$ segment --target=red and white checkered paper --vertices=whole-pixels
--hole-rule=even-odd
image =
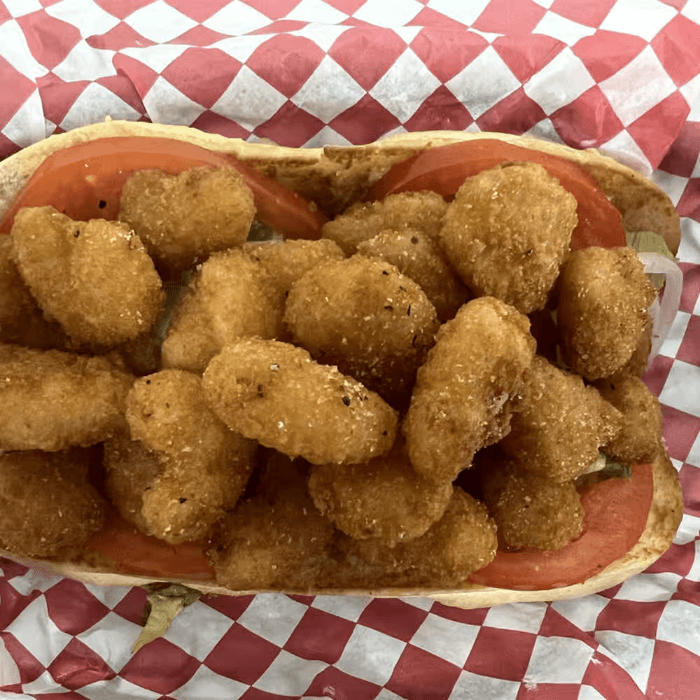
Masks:
[[[682,217],[684,237],[678,257],[686,278],[680,311],[664,347],[645,378],[663,403],[665,440],[685,491],[685,517],[672,547],[651,569],[606,592],[569,602],[521,604],[465,611],[424,599],[379,600],[367,597],[258,595],[240,598],[205,597],[181,613],[165,636],[131,656],[146,596],[141,589],[90,586],[51,576],[0,558],[0,697],[258,700],[278,698],[546,700],[684,699],[697,697],[700,666],[700,0],[400,0],[197,0],[0,0],[0,158],[49,135],[110,117],[187,125],[245,139],[267,138],[291,146],[363,143],[397,132],[433,129],[494,130],[537,135],[581,147],[596,146],[618,154],[652,176],[669,192]]]

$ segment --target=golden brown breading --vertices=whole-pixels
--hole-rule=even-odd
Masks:
[[[418,475],[411,465],[400,439],[387,457],[378,457],[365,464],[341,465],[328,464],[312,466],[308,484],[309,493],[317,508],[341,530],[355,539],[373,539],[391,547],[423,535],[431,525],[442,517],[454,490],[449,483],[437,484]]]
[[[127,431],[105,441],[103,458],[104,480],[103,488],[106,496],[122,517],[135,525],[143,532],[150,532],[142,513],[144,491],[149,489],[161,470],[160,460],[157,453],[148,450],[140,441],[132,439]]]
[[[0,546],[18,556],[51,557],[81,547],[92,533],[100,529],[104,521],[107,503],[89,483],[87,477],[90,450],[71,449],[63,452],[48,453],[37,451],[7,452],[0,454]]]
[[[644,330],[631,357],[619,371],[617,374],[637,377],[641,377],[647,370],[649,363],[649,358],[652,348],[653,322],[649,313]]]
[[[273,241],[258,243],[246,243],[241,249],[251,258],[259,262],[283,294],[287,293],[295,282],[308,270],[323,262],[343,259],[344,255],[339,246],[331,240],[321,239],[319,240],[295,240]]]
[[[578,493],[572,481],[556,482],[546,477],[524,471],[518,461],[501,459],[492,455],[479,459],[482,470],[484,501],[497,526],[499,536],[506,545],[512,547],[531,547],[548,550],[560,549],[581,532],[584,514]]]
[[[125,184],[122,193],[119,218],[134,229],[158,264],[168,271],[184,269],[214,252],[241,245],[246,239],[255,215],[253,196],[240,174],[233,168],[202,167],[188,170],[176,175],[170,175],[157,170],[136,171]]]
[[[523,374],[530,365],[535,349],[535,341],[529,333],[529,320],[512,307],[491,297],[483,297],[469,302],[461,308],[454,319],[441,326],[436,343],[419,371],[409,410],[402,426],[412,464],[419,473],[434,481],[452,481],[461,470],[470,466],[474,455],[481,448],[499,440],[508,430],[510,419],[509,399],[518,394],[522,386]]]
[[[380,202],[356,203],[350,206],[345,212],[323,226],[322,236],[335,241],[343,250],[346,255],[351,255],[356,252],[358,244],[372,238],[386,229],[400,229],[409,228],[416,229],[432,238],[436,237],[448,205],[439,194],[426,192],[408,192],[390,195]]]
[[[622,368],[631,358],[650,322],[648,310],[656,295],[655,289],[645,276],[643,267],[634,250],[627,248],[608,249],[592,247],[570,253],[563,267],[559,284],[558,320],[563,346],[564,358],[574,372],[591,381],[610,376]]]
[[[174,309],[172,319],[162,346],[162,363],[165,368],[176,368],[201,374],[211,359],[228,343],[240,337],[257,336],[264,338],[276,338],[281,333],[284,295],[262,265],[237,248],[212,255],[196,273],[187,290]]]
[[[204,374],[203,383],[206,399],[212,408],[232,430],[293,457],[300,456],[312,463],[361,463],[390,450],[396,434],[397,413],[377,395],[355,380],[340,373],[336,368],[317,364],[305,350],[279,341],[250,338],[234,341],[212,360]]]
[[[125,427],[124,413],[126,397],[134,377],[119,370],[105,357],[81,355],[53,350],[44,351],[0,344],[0,450],[26,450],[37,449],[49,451],[61,450],[73,446],[88,446],[105,440]]]
[[[267,498],[259,497],[242,501],[228,517],[222,527],[223,537],[216,550],[210,552],[217,583],[237,591],[282,590],[302,592],[314,589],[319,569],[325,561],[333,532],[331,523],[319,513],[304,489],[292,488],[280,493],[271,504]]]
[[[50,207],[24,208],[17,214],[11,234],[13,241],[14,256],[19,272],[48,319],[55,319],[75,342],[111,347],[135,338],[152,327],[161,311],[164,299],[161,281],[141,241],[125,224],[100,220],[85,222],[74,221]]]
[[[469,293],[432,239],[417,229],[407,228],[400,230],[393,229],[383,231],[373,238],[362,242],[357,247],[357,254],[370,258],[382,260],[395,266],[403,274],[415,281],[423,290],[435,308],[439,321],[444,322],[453,318],[460,306],[468,301]]]
[[[512,305],[524,314],[543,308],[569,247],[571,236],[577,222],[576,199],[539,165],[532,163],[516,163],[498,166],[467,179],[447,211],[439,237],[441,247],[463,281],[475,296],[493,296]]]
[[[293,285],[287,300],[284,321],[291,333],[294,342],[308,350],[316,361],[337,366],[340,371],[353,377],[398,409],[407,404],[418,367],[423,363],[427,350],[432,346],[438,325],[435,309],[419,286],[388,263],[358,256],[347,259],[323,263],[310,270]]]
[[[21,276],[14,262],[12,238],[8,235],[0,235],[0,342],[17,344],[38,349],[66,349],[70,341],[58,323],[47,321]]]
[[[139,442],[143,449],[124,443],[125,437],[108,447],[106,457],[107,489],[122,515],[133,522],[147,533],[173,544],[204,538],[224,515],[233,508],[244,490],[252,471],[256,447],[254,443],[229,430],[205,403],[200,376],[177,370],[165,370],[136,381],[128,395],[126,413],[132,439]],[[141,498],[139,508],[134,498]],[[148,453],[155,455],[155,463]]]
[[[470,574],[488,564],[496,555],[497,541],[495,524],[489,517],[485,506],[458,488],[455,488],[444,516],[422,536],[391,548],[371,540],[355,540],[345,536],[336,537],[335,561],[330,561],[319,578],[318,586],[331,588],[356,587],[370,589],[380,586],[420,586],[438,589],[463,585]]]
[[[611,404],[604,400],[596,389],[585,385],[580,377],[560,370],[543,358],[536,355],[529,369],[525,372],[521,398],[511,420],[511,431],[498,443],[504,453],[518,462],[518,468],[561,482],[572,480],[585,471],[599,457],[599,450],[618,433],[622,425],[622,416]]]
[[[613,459],[627,464],[650,463],[661,448],[660,444],[663,419],[661,408],[658,400],[649,390],[642,380],[635,376],[617,376],[596,382],[595,385],[605,399],[623,414],[623,427],[617,436],[605,445],[604,452]]]

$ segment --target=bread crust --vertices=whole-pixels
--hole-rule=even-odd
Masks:
[[[53,152],[98,138],[145,136],[182,140],[221,153],[232,154],[311,200],[331,215],[343,210],[348,204],[361,198],[365,191],[394,165],[419,151],[450,143],[488,138],[556,155],[573,161],[592,174],[620,212],[627,231],[655,231],[663,236],[671,252],[676,255],[680,241],[680,219],[669,196],[657,185],[640,173],[593,149],[579,151],[564,145],[532,138],[489,132],[472,133],[457,131],[414,132],[393,136],[372,144],[345,147],[301,148],[282,147],[269,143],[250,143],[237,138],[227,138],[188,127],[108,120],[48,138],[24,149],[0,163],[0,221],[4,216],[12,202],[37,167]]]
[[[177,139],[219,152],[234,155],[310,199],[331,215],[363,196],[364,192],[396,163],[430,147],[459,141],[492,138],[566,158],[575,162],[592,174],[620,212],[628,230],[652,230],[662,235],[671,251],[676,254],[680,240],[680,221],[672,202],[663,190],[640,173],[594,150],[577,151],[564,145],[505,134],[453,132],[427,132],[403,134],[364,146],[299,149],[227,138],[186,127],[109,120],[48,138],[21,151],[0,163],[0,221],[18,193],[45,158],[56,151],[94,139],[124,136],[145,136]],[[576,598],[606,589],[647,568],[669,548],[681,520],[683,504],[677,473],[665,451],[661,450],[653,463],[654,497],[644,532],[638,542],[628,553],[595,576],[582,583],[550,590],[528,591],[499,589],[470,584],[455,590],[392,588],[372,590],[319,590],[314,593],[369,595],[380,597],[413,596],[430,597],[444,604],[466,608],[484,607],[514,602],[549,601]],[[140,585],[162,579],[113,572],[103,565],[88,561],[58,562],[19,558],[0,550],[3,555],[30,566],[98,585]],[[183,579],[178,582],[210,594],[245,595],[259,591],[232,591],[210,582]]]

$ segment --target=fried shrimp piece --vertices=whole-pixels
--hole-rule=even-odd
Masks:
[[[369,240],[361,242],[357,247],[357,253],[365,257],[382,260],[395,266],[400,272],[418,283],[435,308],[439,321],[444,322],[453,318],[460,306],[468,301],[469,293],[432,239],[427,235],[415,229],[407,228],[402,230],[386,230]]]
[[[206,257],[214,252],[241,245],[246,239],[255,215],[255,208],[252,194],[242,177],[234,168],[201,167],[191,169],[173,176],[157,170],[136,171],[125,184],[122,193],[119,218],[134,229],[158,264],[166,270],[181,270],[189,267],[198,259]]]
[[[253,498],[241,501],[221,525],[216,550],[209,552],[216,574],[217,583],[235,590],[256,590],[267,589],[303,592],[314,588],[318,572],[326,560],[333,533],[332,524],[319,513],[306,491],[306,479],[297,459],[293,461],[278,453],[273,453],[265,466],[269,476],[277,471],[284,483],[285,489],[267,488]]]
[[[378,202],[352,204],[345,212],[323,226],[322,231],[323,238],[328,238],[336,242],[348,256],[356,252],[358,244],[374,237],[386,229],[400,230],[406,228],[416,229],[432,238],[436,237],[448,206],[441,196],[433,192],[424,191],[393,194]]]
[[[477,296],[489,295],[501,299],[526,314],[544,307],[550,290],[558,276],[560,267],[569,248],[572,233],[577,223],[576,199],[539,165],[531,163],[517,163],[498,166],[467,179],[460,189],[445,215],[444,224],[439,234],[439,241],[447,257],[470,290]]]
[[[428,349],[432,346],[438,325],[435,309],[419,286],[388,263],[358,256],[347,259],[323,263],[310,270],[292,287],[287,300],[284,320],[295,342],[309,351],[316,361],[337,366],[340,371],[352,376],[397,408],[408,402],[416,371],[423,362]]]
[[[524,371],[530,366],[535,350],[535,341],[529,333],[529,320],[512,307],[492,297],[483,297],[469,302],[460,309],[454,319],[441,326],[435,344],[418,374],[409,409],[402,426],[411,462],[418,473],[436,482],[452,481],[460,471],[470,466],[474,455],[481,448],[499,440],[509,430],[510,414],[509,398],[521,391]]]
[[[105,357],[80,355],[53,350],[44,351],[0,344],[0,450],[34,450],[57,451],[72,446],[87,446],[106,440],[125,426],[124,414],[126,397],[135,377],[119,370]]]
[[[67,334],[76,342],[110,347],[131,340],[152,327],[161,311],[164,299],[161,281],[141,241],[125,224],[100,220],[85,222],[74,221],[50,207],[24,208],[18,212],[11,234],[15,260],[20,273],[46,316],[59,322]]]
[[[343,536],[337,538],[335,560],[332,566],[327,566],[319,579],[320,587],[359,586],[363,588],[382,586],[428,586],[432,589],[459,586],[473,572],[482,568],[495,558],[497,546],[496,528],[484,505],[456,487],[443,517],[430,527],[424,535],[391,548],[373,540],[356,540]]]
[[[442,517],[454,491],[450,483],[436,484],[418,475],[410,464],[401,440],[397,442],[387,457],[378,457],[365,464],[343,465],[316,465],[312,467],[308,483],[309,494],[317,508],[341,530],[355,539],[374,539],[390,547],[423,535],[431,525]]]
[[[121,514],[149,534],[173,544],[204,538],[227,511],[232,510],[245,488],[254,464],[255,444],[228,429],[206,405],[199,376],[179,370],[164,370],[135,382],[127,398],[126,416],[130,430],[130,438],[138,444],[130,446],[128,437],[121,437],[106,449],[106,489]]]
[[[605,445],[604,451],[609,457],[626,464],[650,463],[659,450],[663,419],[662,413],[658,399],[652,394],[641,379],[631,376],[614,376],[616,377],[597,381],[595,385],[605,399],[623,414],[623,423],[621,431]]]
[[[201,374],[211,359],[228,343],[240,337],[257,336],[264,338],[276,338],[281,332],[285,296],[260,263],[251,259],[240,250],[234,249],[212,255],[197,272],[173,312],[172,319],[162,346],[162,367],[182,369]]]
[[[242,249],[250,258],[259,262],[283,294],[287,293],[293,285],[305,272],[323,262],[342,259],[346,256],[335,242],[325,239],[318,240],[301,240],[269,241],[258,243],[245,243]]]
[[[560,370],[543,358],[536,356],[526,373],[517,411],[513,413],[510,432],[499,443],[503,452],[513,459],[517,459],[519,468],[559,482],[573,480],[597,460],[601,446],[608,444],[622,427],[622,416],[595,388],[585,385],[580,377]]]
[[[650,322],[649,308],[656,295],[655,289],[645,276],[642,264],[633,250],[628,248],[608,249],[592,247],[570,253],[563,267],[559,284],[558,320],[562,339],[564,358],[576,373],[591,381],[611,376],[623,367],[631,358]]]
[[[89,483],[87,478],[89,450],[72,449],[61,452],[47,453],[33,450],[0,453],[0,547],[18,556],[51,557],[68,553],[82,546],[92,534],[102,528],[107,503]]]
[[[16,344],[39,349],[64,349],[71,343],[58,323],[47,321],[18,271],[13,258],[13,242],[10,236],[0,236],[0,342]]]
[[[498,528],[499,536],[506,545],[512,547],[531,547],[548,550],[560,549],[581,532],[584,514],[578,493],[572,481],[556,482],[548,478],[522,470],[519,462],[488,456],[482,465],[484,501]]]
[[[204,374],[203,385],[206,398],[212,408],[232,430],[292,457],[300,456],[314,464],[336,463],[341,464],[362,463],[389,451],[395,439],[397,424],[397,413],[377,395],[355,380],[340,373],[336,368],[317,364],[305,350],[279,341],[251,338],[234,341],[212,360]]]

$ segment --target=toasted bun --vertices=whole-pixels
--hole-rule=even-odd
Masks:
[[[679,217],[668,195],[653,182],[638,172],[592,149],[579,151],[563,145],[530,138],[490,132],[473,133],[450,131],[407,133],[362,146],[302,149],[283,147],[265,143],[252,143],[203,132],[189,127],[169,126],[137,122],[107,121],[50,137],[19,152],[0,163],[0,221],[4,216],[12,202],[34,171],[50,154],[73,145],[96,139],[123,136],[141,136],[162,137],[186,141],[217,152],[233,154],[303,195],[333,216],[362,197],[366,190],[395,164],[419,151],[453,142],[491,138],[559,156],[574,161],[592,174],[622,215],[624,228],[628,231],[653,231],[663,236],[670,250],[676,255],[680,241]]]
[[[629,231],[653,231],[663,236],[670,250],[676,254],[680,240],[679,217],[670,199],[662,189],[638,172],[594,150],[578,151],[563,145],[522,137],[496,133],[432,132],[404,134],[364,146],[297,149],[262,143],[251,143],[202,132],[192,128],[132,122],[107,121],[48,138],[23,150],[0,163],[0,221],[37,167],[53,152],[93,139],[123,136],[150,136],[183,140],[217,152],[233,154],[313,201],[331,216],[340,212],[350,203],[361,198],[369,187],[395,164],[419,151],[447,143],[474,139],[493,138],[572,160],[591,173],[621,213],[625,229]],[[653,462],[654,496],[645,529],[639,541],[628,553],[595,576],[582,583],[550,590],[528,591],[499,589],[470,584],[456,590],[402,589],[315,591],[321,593],[385,596],[428,596],[446,604],[467,608],[482,607],[514,602],[563,600],[591,594],[613,586],[646,569],[668,549],[680,523],[683,507],[682,496],[676,471],[664,451]],[[84,561],[58,562],[22,559],[5,554],[34,568],[42,568],[86,582],[104,585],[141,585],[159,579],[113,572],[102,566]],[[179,582],[211,594],[244,595],[256,591],[232,591],[210,583],[183,579]]]

